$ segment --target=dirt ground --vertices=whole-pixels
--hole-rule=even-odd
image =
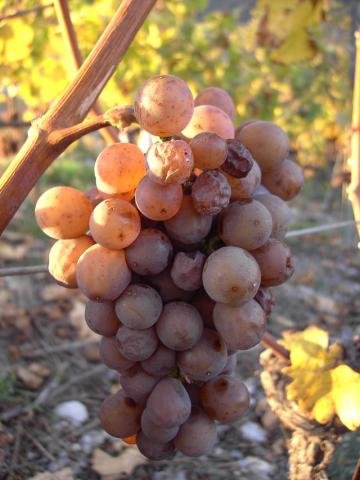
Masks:
[[[252,407],[246,416],[234,425],[219,427],[220,441],[212,454],[198,459],[190,459],[178,454],[172,461],[148,462],[136,449],[106,435],[99,426],[97,415],[100,403],[109,392],[117,390],[118,380],[117,373],[109,370],[99,362],[96,335],[89,332],[83,319],[84,297],[76,291],[68,291],[56,285],[47,274],[0,278],[0,459],[0,479],[68,480],[72,479],[190,480],[231,480],[236,479],[259,480],[287,480],[287,458],[284,431],[268,407],[259,379],[260,367],[258,361],[261,346],[238,354],[238,375],[246,381],[252,396]],[[307,324],[316,324],[329,330],[332,337],[345,342],[355,334],[360,335],[360,257],[352,236],[342,231],[333,232],[289,239],[288,243],[295,255],[296,273],[289,283],[274,290],[276,306],[269,322],[269,331],[278,338],[283,330],[304,328]],[[48,246],[45,240],[22,234],[16,223],[0,238],[0,255],[2,266],[45,263]],[[327,472],[331,480],[350,479],[360,452],[360,433],[346,434]],[[296,228],[333,221],[336,217],[324,216],[319,206],[301,200],[294,205]],[[59,405],[68,400],[80,401],[85,410],[83,420],[75,425],[57,414]]]

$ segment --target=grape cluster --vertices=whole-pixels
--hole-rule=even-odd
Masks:
[[[289,249],[283,241],[290,219],[290,211],[285,201],[292,199],[300,190],[304,179],[300,167],[288,159],[289,141],[284,131],[271,122],[251,120],[234,129],[235,106],[229,94],[220,88],[211,87],[204,90],[194,100],[186,83],[172,75],[151,77],[137,92],[134,103],[135,115],[141,127],[157,137],[145,155],[134,144],[116,143],[105,148],[97,158],[95,166],[96,187],[86,193],[64,186],[51,188],[40,197],[36,206],[36,219],[42,230],[56,241],[49,254],[49,271],[57,282],[69,288],[79,288],[88,299],[84,316],[89,328],[101,336],[100,353],[103,363],[120,373],[120,391],[106,398],[100,409],[101,424],[108,433],[129,443],[136,443],[143,455],[155,460],[171,457],[177,450],[189,456],[197,456],[210,452],[217,440],[216,422],[227,423],[236,421],[249,407],[249,395],[246,387],[235,375],[236,351],[250,349],[261,341],[273,303],[270,287],[282,284],[293,274],[293,263]]]

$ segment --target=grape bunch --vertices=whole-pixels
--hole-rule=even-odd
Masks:
[[[120,390],[105,399],[100,410],[101,426],[111,435],[135,444],[146,457],[155,460],[172,457],[177,450],[190,457],[209,453],[217,441],[216,422],[227,423],[237,421],[249,407],[249,394],[245,385],[235,375],[237,351],[251,349],[261,341],[273,303],[270,287],[282,284],[291,277],[294,269],[290,250],[283,241],[290,221],[290,211],[285,202],[292,199],[301,189],[303,178],[301,168],[288,158],[290,140],[282,129],[268,121],[250,120],[234,129],[235,106],[228,93],[217,87],[205,88],[194,100],[186,83],[173,75],[161,75],[148,79],[135,94],[134,109],[138,124],[153,136],[153,143],[145,154],[134,144],[116,143],[106,147],[95,161],[96,187],[85,193],[67,186],[54,187],[45,192],[37,202],[35,213],[38,224],[45,233],[56,240],[49,253],[49,271],[58,283],[69,288],[79,288],[88,299],[85,310],[85,319],[89,328],[101,336],[100,355],[106,366],[120,373]]]

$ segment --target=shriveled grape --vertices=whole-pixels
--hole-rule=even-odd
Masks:
[[[271,215],[273,224],[272,228],[271,237],[281,240],[284,238],[291,220],[291,210],[283,200],[279,197],[275,195],[264,193],[266,194],[259,194],[254,197],[257,201],[261,203],[267,208]]]
[[[216,303],[213,314],[214,325],[229,349],[236,350],[246,350],[251,348],[259,343],[266,330],[266,316],[264,311],[256,300],[250,300],[239,306],[232,306],[221,303]]]
[[[261,285],[267,287],[277,286],[287,281],[291,277],[294,272],[294,268],[293,259],[289,247],[284,243],[276,239],[270,238],[267,243],[252,252],[252,253],[260,268],[261,274]]]
[[[229,204],[231,193],[231,188],[225,176],[220,172],[216,170],[207,170],[199,175],[196,179],[192,187],[192,194],[191,192],[194,207],[197,212],[203,215],[216,215]]]
[[[236,138],[248,148],[263,172],[271,170],[279,166],[283,160],[287,157],[290,146],[289,140],[287,134],[279,127],[273,123],[268,121],[256,121],[246,124],[237,134]]]
[[[182,424],[174,441],[176,448],[185,455],[192,457],[197,457],[209,453],[214,447],[218,439],[216,426],[214,421],[209,418],[199,407],[193,407],[190,417]]]
[[[130,245],[125,251],[126,255],[126,260],[131,270],[140,275],[155,275],[163,271],[167,266],[172,256],[173,250],[171,243],[167,236],[160,230],[153,228],[148,228],[141,231],[135,242]]]
[[[268,288],[262,286],[261,285],[254,298],[257,301],[264,311],[266,316],[270,315],[275,304],[275,300],[271,290]]]
[[[263,175],[263,184],[270,192],[279,197],[285,201],[288,201],[294,198],[300,191],[304,182],[304,177],[302,169],[298,164],[286,158],[276,169],[270,170]]]
[[[242,143],[235,139],[230,139],[232,140],[227,140],[228,150],[226,161],[222,164],[221,169],[224,172],[236,178],[245,178],[250,171],[253,165],[254,161],[253,157],[250,152]]]
[[[164,222],[168,235],[173,239],[185,244],[194,244],[202,240],[210,231],[212,223],[212,217],[209,215],[202,215],[195,210],[191,196],[186,195],[183,199],[181,207],[175,216]]]
[[[236,114],[236,111],[234,103],[231,97],[228,92],[221,88],[217,87],[207,87],[199,92],[194,101],[195,106],[202,105],[212,105],[217,107],[224,111],[229,117],[233,120]]]
[[[183,302],[172,302],[165,305],[161,315],[156,325],[156,331],[158,336],[163,344],[172,350],[181,351],[186,350],[194,346],[201,336],[203,329],[203,325],[201,317],[197,310],[190,304]]]
[[[230,423],[239,419],[246,411],[249,407],[250,401],[248,391],[244,383],[235,377],[232,377],[228,375],[221,375],[206,383],[201,390],[201,398],[202,406],[209,417],[223,423]]]
[[[193,154],[195,167],[203,170],[219,168],[225,161],[227,156],[227,142],[220,136],[213,132],[202,132],[191,138],[190,145]]]
[[[174,378],[166,377],[159,381],[151,393],[146,404],[146,408],[153,422],[157,425],[164,428],[170,428],[181,425],[190,416],[191,408],[191,402],[189,396],[180,380]]]
[[[176,361],[175,350],[169,349],[163,345],[159,344],[157,349],[152,356],[145,360],[141,362],[141,365],[144,371],[145,371],[151,375],[158,377],[162,377],[171,374],[175,369],[176,365]]]
[[[109,368],[117,370],[121,372],[129,368],[134,365],[134,362],[128,359],[121,354],[118,350],[115,337],[103,337],[100,342],[100,347],[99,349],[101,361]]]
[[[35,207],[35,215],[37,223],[43,232],[50,237],[57,239],[73,239],[84,235],[88,229],[89,219],[93,208],[91,203],[84,193],[74,188],[65,186],[60,186],[51,188],[43,193],[38,200]]]
[[[97,302],[90,300],[88,300],[85,307],[85,319],[88,326],[91,330],[100,335],[107,337],[112,337],[116,335],[117,331],[120,326],[120,323],[116,315],[114,306],[114,302]]]
[[[194,252],[178,252],[175,257],[171,270],[171,276],[174,282],[178,287],[188,291],[194,291],[198,289],[202,286],[202,271],[206,256],[199,251]]]
[[[157,322],[162,310],[162,301],[158,292],[148,285],[144,284],[132,284],[123,292],[116,302],[116,313],[122,324],[130,328],[139,330],[149,328]]]
[[[55,242],[49,252],[49,272],[60,285],[69,288],[77,288],[76,271],[76,265],[81,255],[90,247],[95,244],[91,237],[85,235],[74,239],[63,239]]]
[[[115,300],[125,289],[131,281],[131,273],[125,261],[125,255],[123,250],[111,250],[96,244],[86,250],[81,256],[77,264],[76,271],[78,285],[80,289],[86,296],[92,300]]]
[[[252,167],[249,172],[245,177],[241,178],[236,178],[228,174],[224,173],[231,187],[231,200],[237,200],[250,199],[254,193],[260,185],[261,179],[261,171],[257,163],[254,161]]]
[[[161,185],[152,181],[148,176],[147,176],[142,179],[137,188],[135,194],[135,200],[137,207],[141,212],[142,214],[150,219],[158,221],[164,221],[173,217],[180,209],[183,196],[181,185],[175,184]]]
[[[127,437],[136,434],[140,429],[140,421],[143,407],[130,398],[126,396],[123,390],[121,390],[116,393],[106,398],[103,402],[100,408],[100,421],[103,429],[112,436],[120,438]]]
[[[202,132],[213,132],[225,139],[229,139],[234,138],[234,126],[229,116],[222,110],[215,106],[209,105],[200,105],[195,107],[192,117],[190,121],[182,132],[185,137],[192,138]]]
[[[155,351],[158,345],[158,339],[156,335],[154,327],[140,330],[131,329],[125,326],[121,326],[118,331],[116,337],[116,344],[121,354],[130,360],[135,361],[142,361],[150,357]]]
[[[151,375],[146,372],[137,364],[136,364],[120,374],[120,383],[126,395],[131,398],[138,403],[144,403],[150,393],[153,389],[156,384],[159,380],[159,378]]]
[[[129,143],[115,143],[106,147],[99,155],[96,160],[95,167],[95,171],[96,185],[99,191],[108,194],[126,193],[134,189],[146,173],[145,166],[145,160],[144,155],[136,145]]]
[[[192,380],[199,381],[206,381],[209,379],[213,378],[221,372],[225,366],[227,359],[227,349],[225,343],[217,332],[209,329],[204,329],[203,333],[199,341],[192,348],[182,352],[179,352],[177,356],[178,360],[178,365],[181,371]]]
[[[140,217],[136,208],[127,201],[115,198],[105,200],[96,206],[90,218],[90,231],[92,236],[97,243],[109,249],[122,249],[132,244],[139,234],[141,226]]]
[[[188,143],[182,140],[171,140],[164,142],[158,142],[153,144],[148,151],[146,155],[146,163],[147,173],[150,179],[155,182],[164,185],[175,183],[180,184],[184,183],[191,174],[193,166],[193,156],[192,151]]]
[[[254,297],[259,287],[261,278],[259,267],[253,256],[246,251],[238,247],[228,246],[214,251],[206,260],[203,270],[203,284],[206,292],[212,299],[218,302],[233,304],[239,304]]]
[[[257,248],[264,244],[270,237],[272,230],[272,216],[263,204],[255,200],[243,200],[233,202],[222,212],[219,224],[219,235],[226,245],[231,245],[240,247],[246,250],[252,250]]]
[[[134,104],[135,114],[140,126],[152,134],[163,137],[179,134],[191,119],[194,107],[193,97],[190,90],[185,82],[181,79],[173,75],[158,75],[150,78],[140,87],[136,94]]]

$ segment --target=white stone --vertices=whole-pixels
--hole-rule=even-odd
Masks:
[[[258,443],[262,443],[266,442],[267,438],[267,434],[265,430],[258,423],[250,421],[247,422],[240,426],[240,431],[242,435],[245,439],[249,441]]]
[[[89,418],[89,414],[86,406],[82,403],[73,399],[72,401],[67,401],[60,404],[55,408],[55,414],[59,417],[65,419],[69,421],[75,425],[79,425],[85,422]]]

